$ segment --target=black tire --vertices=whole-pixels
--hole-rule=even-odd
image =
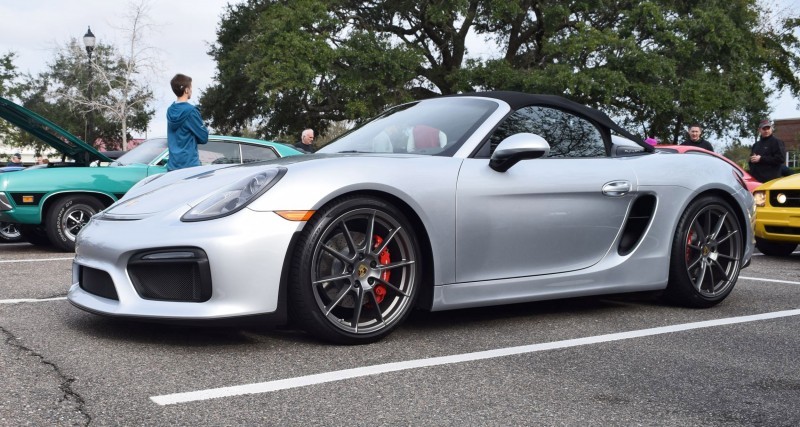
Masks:
[[[23,239],[24,240],[34,245],[39,246],[51,246],[51,243],[45,231],[42,226],[36,225],[17,225]]]
[[[22,241],[24,240],[21,234],[17,225],[12,223],[0,222],[0,243],[10,243]]]
[[[714,196],[704,196],[692,202],[682,216],[674,236],[671,253],[669,282],[665,294],[670,301],[685,306],[702,308],[714,306],[725,299],[733,289],[740,271],[745,235],[733,209],[723,200]]]
[[[761,253],[770,256],[788,256],[792,254],[797,247],[796,243],[783,242],[771,241],[756,237],[756,246]]]
[[[78,233],[86,224],[92,216],[104,208],[103,204],[94,197],[82,195],[76,196],[67,196],[55,201],[47,213],[45,227],[48,237],[53,246],[62,251],[70,252],[75,250],[75,240]]]
[[[414,306],[420,287],[422,269],[418,239],[408,220],[396,207],[380,199],[360,197],[346,197],[334,201],[316,213],[303,230],[296,247],[290,276],[289,307],[292,320],[309,333],[321,339],[341,344],[362,344],[376,341],[386,336],[406,319]]]

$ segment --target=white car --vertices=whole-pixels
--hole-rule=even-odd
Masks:
[[[329,144],[315,154],[244,165],[215,165],[176,171],[142,181],[115,204],[93,218],[78,236],[69,301],[79,308],[102,315],[168,321],[218,320],[254,316],[281,323],[291,321],[318,337],[338,343],[363,343],[380,339],[399,326],[415,307],[433,311],[569,297],[663,289],[667,299],[692,307],[711,307],[726,298],[753,252],[753,198],[735,168],[713,157],[659,154],[598,111],[558,97],[507,92],[490,92],[430,99],[398,106]],[[612,133],[635,143],[614,143]]]

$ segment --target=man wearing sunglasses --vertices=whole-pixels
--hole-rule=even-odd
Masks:
[[[751,155],[749,159],[749,171],[751,175],[759,181],[766,182],[781,177],[781,168],[785,161],[786,153],[784,143],[779,139],[773,135],[773,126],[771,120],[765,119],[760,121],[759,126],[760,139],[751,147]]]

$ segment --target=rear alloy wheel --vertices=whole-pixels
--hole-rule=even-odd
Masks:
[[[4,222],[0,222],[0,243],[5,243],[18,242],[24,240],[16,224],[8,223]]]
[[[692,202],[679,221],[672,247],[669,283],[665,295],[674,302],[691,307],[710,307],[724,300],[732,290],[740,272],[745,236],[732,208],[725,201],[713,196],[705,196]]]
[[[103,209],[103,204],[95,198],[90,196],[67,196],[56,201],[48,212],[45,226],[48,237],[53,245],[60,250],[69,252],[74,251],[76,236],[80,231],[88,222],[91,217]]]
[[[340,199],[317,213],[307,225],[298,243],[289,292],[291,316],[308,332],[322,339],[343,344],[357,344],[373,342],[387,335],[409,315],[419,291],[421,270],[418,240],[410,223],[397,208],[379,199],[353,197]]]
[[[783,242],[771,241],[756,237],[756,246],[764,255],[773,256],[788,256],[792,254],[797,247],[796,243]]]

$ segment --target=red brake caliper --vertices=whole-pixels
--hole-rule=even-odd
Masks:
[[[373,287],[375,296],[378,303],[382,302],[387,293],[386,286],[380,283],[378,283]],[[379,260],[380,264],[384,265],[388,265],[391,261],[391,257],[387,247],[379,255]],[[374,238],[375,242],[374,247],[376,249],[383,243],[383,239],[379,236],[375,235]],[[381,275],[381,280],[388,282],[390,278],[390,271],[384,271]]]
[[[687,265],[690,261],[691,248],[688,246],[692,243],[693,237],[695,234],[695,232],[691,230],[688,236],[686,248],[686,259]]]

